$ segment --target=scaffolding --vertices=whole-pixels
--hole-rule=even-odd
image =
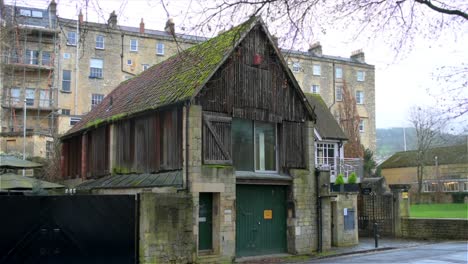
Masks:
[[[59,41],[58,36],[59,32],[56,26],[56,19],[52,20],[44,14],[44,21],[49,18],[47,26],[36,25],[28,23],[31,18],[21,14],[16,6],[12,6],[3,14],[2,35],[0,41],[1,48],[0,69],[2,76],[1,91],[0,134],[5,137],[23,136],[24,107],[26,103],[26,130],[28,136],[41,135],[52,137],[56,130],[56,116],[58,89],[56,83],[56,71],[58,63],[57,59]]]

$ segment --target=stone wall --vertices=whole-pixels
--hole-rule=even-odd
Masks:
[[[192,263],[195,246],[193,236],[193,228],[192,218],[193,204],[191,195],[184,193],[140,193],[140,231],[140,246],[139,251],[140,263]]]
[[[337,194],[337,196],[335,203],[332,207],[334,211],[333,214],[333,222],[334,226],[333,235],[333,246],[347,246],[356,245],[359,243],[358,238],[358,221],[357,217],[358,213],[357,208],[357,193],[343,193]],[[354,215],[354,229],[345,229],[345,215],[349,216]]]
[[[236,232],[235,227],[235,213],[236,181],[233,166],[203,165],[202,156],[202,107],[197,105],[191,105],[189,112],[189,138],[188,136],[189,154],[188,164],[189,180],[188,185],[190,189],[194,205],[194,209],[192,213],[194,241],[198,241],[198,233],[199,193],[213,193],[213,250],[207,256],[197,255],[197,261],[203,261],[203,258],[209,258],[218,262],[230,262],[235,256],[235,236]],[[184,142],[184,154],[186,147]],[[184,163],[184,171],[187,170]],[[194,246],[198,249],[198,244]]]
[[[311,122],[306,122],[306,132],[307,130],[305,141],[307,145],[307,163],[308,170],[291,170],[290,173],[293,178],[292,195],[295,202],[295,211],[292,217],[288,217],[287,233],[288,241],[288,252],[292,254],[303,254],[312,252],[317,250],[317,238],[318,236],[316,222],[316,203],[317,195],[315,186],[316,180],[314,173],[315,164],[314,163],[314,132],[313,134],[314,124]]]
[[[464,240],[468,240],[468,219],[433,219],[411,218],[401,218],[401,231],[402,237],[406,238],[425,239],[443,239]]]

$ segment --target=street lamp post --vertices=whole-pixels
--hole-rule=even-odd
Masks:
[[[24,109],[23,126],[23,160],[25,160],[26,156],[26,121],[27,101],[25,97],[24,102]],[[23,173],[22,171],[23,178],[25,175],[25,170],[23,167]]]

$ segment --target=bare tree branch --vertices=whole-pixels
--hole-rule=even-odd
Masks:
[[[436,11],[440,13],[451,15],[459,16],[465,19],[466,20],[468,20],[468,15],[467,13],[460,10],[452,9],[448,9],[434,5],[430,0],[413,0],[416,2],[423,4]]]

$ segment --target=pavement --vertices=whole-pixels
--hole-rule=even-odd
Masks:
[[[310,255],[303,255],[297,256],[285,254],[272,255],[268,256],[263,256],[247,257],[236,259],[237,263],[253,264],[262,263],[299,263],[297,262],[305,263],[311,261],[318,261],[335,257],[368,253],[373,252],[385,251],[395,249],[404,249],[437,243],[437,241],[411,240],[407,239],[380,238],[378,242],[378,248],[375,247],[375,242],[373,238],[359,237],[359,244],[355,246],[343,247],[334,247],[321,253]]]

